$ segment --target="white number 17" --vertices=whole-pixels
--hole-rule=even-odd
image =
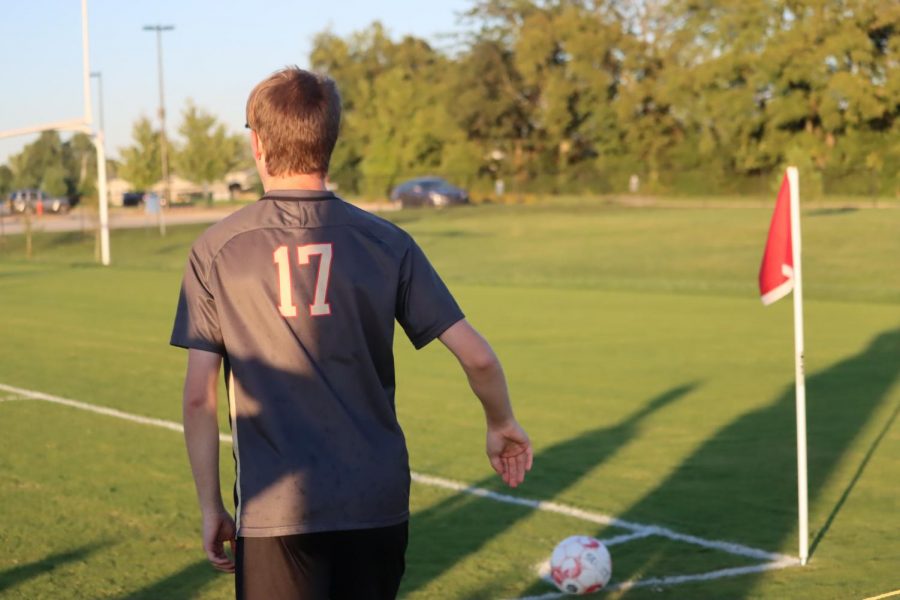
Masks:
[[[309,265],[311,255],[320,255],[313,303],[309,305],[310,316],[324,316],[332,314],[330,304],[326,301],[332,260],[333,249],[331,243],[297,245],[297,261],[300,266]],[[274,262],[277,266],[279,286],[279,311],[283,317],[297,317],[297,306],[293,303],[289,252],[287,245],[281,245],[273,252]]]

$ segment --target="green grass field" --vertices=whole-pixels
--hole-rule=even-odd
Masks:
[[[533,206],[481,206],[441,212],[407,211],[388,215],[418,238],[475,325],[487,336],[504,362],[519,417],[532,436],[536,451],[534,471],[514,496],[552,501],[634,522],[793,556],[797,551],[791,300],[763,308],[754,284],[770,215],[769,209],[623,209],[574,200]],[[608,598],[865,598],[898,589],[900,438],[895,422],[900,406],[900,210],[806,210],[803,222],[809,417],[810,521],[813,554],[809,565],[675,585],[659,585],[601,593]],[[0,596],[7,598],[228,598],[232,579],[209,568],[199,547],[199,516],[182,440],[178,433],[1,392],[0,433]],[[185,352],[167,346],[183,262],[201,227],[179,227],[162,240],[149,230],[112,233],[113,267],[93,264],[93,241],[79,234],[38,234],[33,261],[25,261],[21,236],[6,237],[0,251],[0,383],[178,422]],[[408,568],[401,595],[408,598],[514,598],[553,592],[533,571],[560,539],[577,532],[609,538],[629,531],[414,483]],[[437,343],[417,353],[401,335],[397,340],[398,410],[408,438],[413,471],[502,491],[483,456],[483,418],[453,358]],[[696,544],[652,536],[612,546],[614,582],[706,573],[761,562]],[[233,476],[229,445],[223,445],[223,481],[228,499]]]

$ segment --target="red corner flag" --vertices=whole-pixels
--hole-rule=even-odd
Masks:
[[[791,188],[787,172],[783,179],[777,199],[774,213],[771,222],[763,258],[759,273],[759,286],[761,298],[764,305],[768,305],[782,298],[792,291],[794,287],[794,274],[792,250],[791,219]]]
[[[768,305],[780,299],[793,291],[795,359],[795,383],[797,434],[799,558],[801,564],[806,565],[809,555],[806,407],[802,294],[801,241],[799,194],[799,177],[797,168],[792,166],[787,169],[780,188],[771,222],[765,250],[759,274],[760,293],[763,304]]]

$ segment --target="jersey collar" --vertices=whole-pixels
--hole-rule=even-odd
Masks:
[[[271,190],[265,193],[261,200],[303,200],[314,201],[335,199],[336,197],[333,192],[325,190],[305,190],[293,189],[291,190]]]

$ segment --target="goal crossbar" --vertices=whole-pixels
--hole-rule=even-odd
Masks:
[[[57,121],[35,126],[19,128],[4,131],[0,131],[0,139],[38,133],[49,130],[72,131],[85,133],[89,135],[92,133],[90,126],[82,119],[71,119],[73,120]]]

